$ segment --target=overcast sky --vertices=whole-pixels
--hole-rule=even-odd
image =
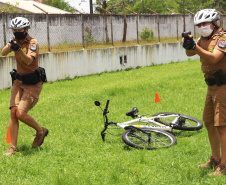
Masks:
[[[90,5],[90,0],[66,0],[64,1],[69,3],[69,4],[77,9],[82,12],[89,13],[90,13],[90,7],[89,9]],[[96,1],[96,0],[91,0],[93,1],[93,5]]]

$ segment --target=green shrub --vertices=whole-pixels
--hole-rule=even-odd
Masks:
[[[150,40],[154,38],[154,34],[153,30],[149,29],[146,25],[144,29],[143,28],[141,33],[140,31],[140,35],[139,33],[141,39],[145,39]]]
[[[88,29],[90,28],[86,28],[85,31],[86,33],[84,39],[86,44],[91,44],[96,42],[96,41],[92,35],[92,32]]]

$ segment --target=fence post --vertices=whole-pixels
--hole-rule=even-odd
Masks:
[[[123,0],[123,11],[124,23],[123,36],[122,42],[125,43],[126,42],[127,28],[127,22],[126,17],[125,4],[125,0]]]
[[[194,24],[194,39],[196,39],[196,26]]]
[[[81,14],[82,28],[82,42],[83,50],[85,47],[84,34],[84,19],[83,14]]]
[[[177,43],[179,41],[179,37],[178,32],[179,32],[178,25],[178,15],[176,15],[177,19],[176,18],[177,30]]]
[[[6,27],[5,18],[5,14],[2,10],[2,15],[3,29],[3,35],[4,43],[4,47],[6,44]]]
[[[220,17],[222,17],[220,20],[220,27],[222,27],[223,29],[223,14],[218,11],[217,11],[220,15]]]
[[[146,8],[157,15],[157,25],[158,29],[157,27],[158,31],[158,41],[160,44],[160,33],[159,20],[159,14],[156,12],[148,8]]]
[[[48,48],[48,52],[50,52],[50,41],[49,28],[49,16],[47,12],[46,16],[47,28],[47,36]]]
[[[106,38],[106,42],[108,45],[109,41],[108,33],[107,22],[107,17],[106,13],[104,13],[105,25]]]
[[[138,23],[138,14],[132,10],[126,7],[125,8],[135,14],[136,14],[136,23],[137,37],[137,43],[139,46],[139,36]]]
[[[105,9],[99,6],[100,9],[104,10],[104,12],[106,12],[111,15],[111,33],[112,47],[113,45],[113,32],[112,17],[112,13]],[[109,43],[109,40],[107,26],[107,21],[106,14],[104,14],[105,18],[105,24],[106,38],[107,43]]]
[[[137,43],[139,46],[139,28],[138,25],[139,27],[138,20],[138,15],[139,17],[138,13],[136,16],[136,20],[137,34]]]
[[[112,13],[111,15],[111,37],[112,47],[114,47],[113,38],[113,30],[112,17]]]
[[[159,14],[157,14],[157,18],[158,30],[158,41],[160,44],[160,24],[159,21],[160,23],[159,18]]]

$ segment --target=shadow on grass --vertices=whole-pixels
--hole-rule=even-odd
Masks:
[[[125,145],[124,148],[124,150],[128,151],[132,150],[130,149],[132,148],[127,145]]]
[[[214,168],[199,168],[199,176],[202,177],[210,177],[207,175],[214,172]]]
[[[28,156],[33,155],[39,152],[40,151],[44,149],[41,147],[36,147],[34,148],[30,146],[24,145],[19,148],[20,153],[24,156]]]
[[[201,131],[200,130],[196,131],[186,131],[180,130],[182,131],[175,131],[174,130],[173,135],[177,137],[177,136],[180,137],[189,137],[199,134]]]

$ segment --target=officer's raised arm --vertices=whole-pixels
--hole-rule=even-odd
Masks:
[[[8,55],[11,51],[10,47],[11,49],[11,43],[7,43],[7,44],[2,50],[2,56],[4,56]]]
[[[216,64],[220,61],[222,60],[225,55],[225,53],[220,50],[216,49],[212,49],[214,50],[211,52],[205,50],[199,46],[197,45],[196,49],[195,47],[195,52],[203,59],[208,63],[211,64]]]

